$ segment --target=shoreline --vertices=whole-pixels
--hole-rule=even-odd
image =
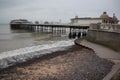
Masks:
[[[72,46],[68,46],[66,49],[66,46],[64,50],[57,50],[59,51],[52,52],[48,54],[41,55],[40,57],[36,57],[28,60],[24,62],[17,63],[14,65],[6,67],[7,68],[0,69],[0,71],[4,71],[4,70],[13,68],[19,66],[26,66],[30,64],[30,63],[34,63],[34,62],[39,60],[44,61],[42,60],[50,59],[50,58],[62,55],[63,55],[67,54],[64,52],[70,52],[68,51],[69,47],[70,47]],[[75,46],[74,44],[73,46]],[[56,55],[56,53],[57,53],[57,54]]]
[[[65,49],[69,46],[74,45],[74,44],[73,40],[63,41],[65,40],[61,41],[57,41],[54,43],[42,45],[40,45],[29,47],[22,48],[10,51],[4,52],[3,51],[0,55],[0,69],[5,68],[9,66],[11,66],[17,63],[25,62],[32,59],[33,58],[38,58],[44,55],[51,54],[53,52],[60,51]]]
[[[111,69],[113,65],[113,63],[109,61],[98,57],[94,52],[94,51],[89,48],[86,48],[80,45],[74,45],[63,51],[57,51],[47,55],[45,55],[39,58],[30,60],[26,62],[17,64],[8,68],[4,69],[0,71],[0,79],[12,79],[16,80],[19,79],[23,80],[26,79],[33,80],[31,79],[40,80],[38,79],[43,80],[43,79],[47,80],[51,79],[54,80],[54,79],[59,80],[63,79],[64,80],[81,79],[82,80],[86,79],[90,80],[92,79],[96,80],[100,80],[107,75],[107,74]]]

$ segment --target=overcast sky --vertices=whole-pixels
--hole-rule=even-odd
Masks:
[[[78,15],[80,17],[98,17],[105,11],[111,16],[115,13],[119,20],[120,18],[120,0],[0,0],[0,23],[8,23],[11,21],[9,20],[18,19],[27,19],[31,21],[37,21],[35,20],[42,21],[56,21],[56,22],[60,20],[60,18],[62,22],[70,22],[70,18],[72,18],[76,15]]]

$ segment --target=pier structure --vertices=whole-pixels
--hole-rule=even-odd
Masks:
[[[26,23],[22,24],[24,23],[14,23],[12,24],[11,22],[11,29],[20,29],[32,31],[37,32],[47,32],[55,34],[63,34],[64,35],[68,29],[69,31],[69,33],[68,33],[70,40],[72,38],[76,38],[77,37],[78,38],[83,37],[87,35],[87,31],[89,27],[89,26],[76,25],[72,24],[40,24]]]

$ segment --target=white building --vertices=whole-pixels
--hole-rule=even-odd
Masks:
[[[76,17],[71,19],[71,24],[81,25],[85,26],[89,26],[91,24],[103,23],[106,24],[117,24],[119,22],[114,13],[113,16],[114,17],[109,17],[106,12],[103,12],[103,13],[100,17],[96,18],[84,17],[86,18],[78,18],[78,16],[74,16]]]

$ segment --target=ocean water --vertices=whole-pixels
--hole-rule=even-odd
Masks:
[[[63,34],[58,34],[58,32],[56,36],[56,34],[41,32],[31,32],[23,30],[11,30],[9,25],[0,25],[0,68],[5,68],[9,66],[13,65],[17,63],[24,62],[30,59],[42,56],[43,55],[49,54],[58,50],[63,50],[69,47],[70,46],[74,45],[74,41],[73,40],[69,40],[68,37],[68,33],[70,32]]]
[[[67,35],[69,34],[59,35],[55,35],[51,33],[52,34],[48,33],[50,34],[46,33],[44,33],[38,32],[40,33],[36,32],[31,32],[23,30],[11,30],[9,24],[3,24],[5,25],[0,25],[0,53],[2,52],[9,51],[21,48],[34,46],[39,45],[53,43],[57,41],[69,40]]]

